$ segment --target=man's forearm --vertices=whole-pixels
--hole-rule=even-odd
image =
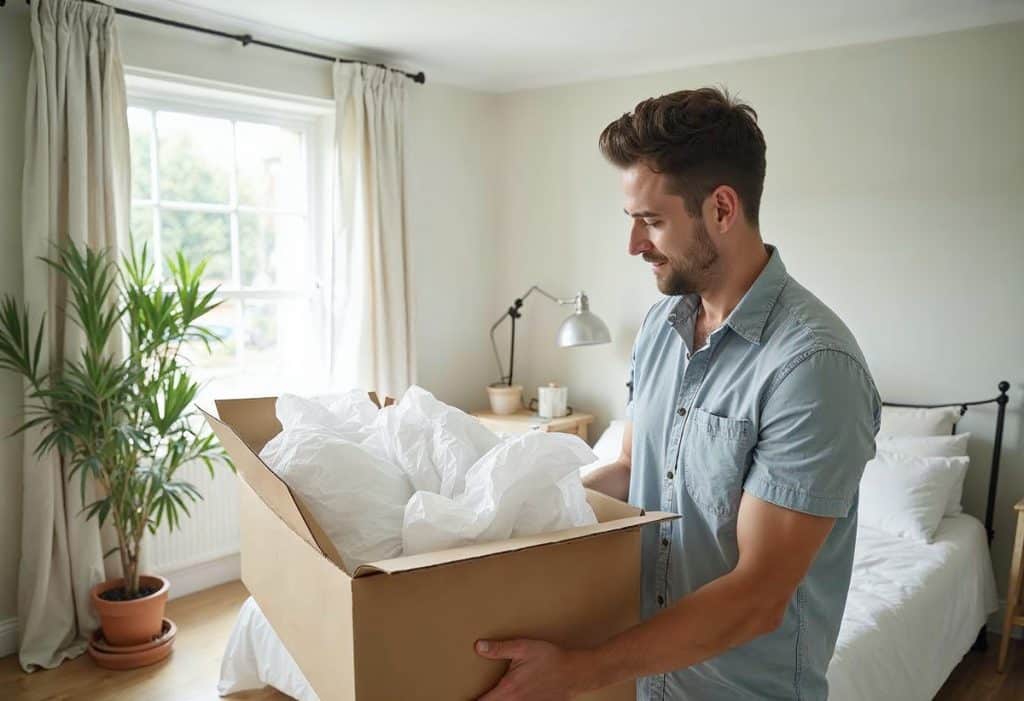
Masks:
[[[583,691],[596,689],[629,679],[681,669],[718,655],[770,631],[778,626],[785,602],[766,601],[757,595],[756,584],[734,571],[706,585],[650,619],[612,638],[597,648],[576,652]]]
[[[628,496],[630,477],[630,467],[620,459],[596,469],[585,477],[583,481],[584,486],[623,501],[627,500]]]

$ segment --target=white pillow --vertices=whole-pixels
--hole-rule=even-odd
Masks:
[[[962,483],[968,462],[966,457],[939,457],[925,458],[881,451],[875,458],[867,463],[860,485],[859,522],[899,537],[930,543],[957,483]]]
[[[591,472],[618,459],[621,453],[625,421],[620,419],[612,420],[593,447],[593,452],[598,456],[598,460],[581,468],[580,476],[585,476]]]
[[[879,451],[890,452],[909,456],[926,457],[966,457],[970,432],[947,436],[919,436],[899,437],[878,440],[876,444]],[[944,512],[944,516],[952,516],[962,513],[963,476],[960,481],[955,484]]]
[[[960,416],[959,409],[955,407],[945,407],[933,409],[920,409],[882,406],[881,422],[878,438],[889,438],[901,436],[934,436],[951,434]]]
[[[887,438],[880,438],[876,441],[878,450],[901,453],[906,455],[922,457],[953,457],[966,456],[970,433],[961,433],[953,435],[919,436],[895,436]]]
[[[625,421],[620,419],[616,419],[611,421],[608,427],[602,434],[593,448],[594,453],[606,464],[618,459],[621,453]]]

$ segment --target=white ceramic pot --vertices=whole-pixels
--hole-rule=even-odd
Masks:
[[[560,386],[555,383],[550,383],[546,386],[538,387],[538,415],[544,419],[559,418],[568,415],[568,389],[564,386]]]
[[[487,387],[487,392],[493,414],[508,415],[516,412],[522,407],[522,393],[523,389],[521,385],[492,384]]]

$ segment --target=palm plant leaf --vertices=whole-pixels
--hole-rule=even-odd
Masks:
[[[33,329],[28,311],[8,295],[0,301],[0,367],[28,380],[25,420],[14,432],[39,431],[34,453],[41,456],[56,451],[68,467],[68,479],[76,479],[84,504],[89,483],[97,486],[99,496],[82,509],[87,518],[113,522],[118,534],[118,547],[104,555],[119,551],[130,589],[137,586],[137,565],[142,535],[165,526],[177,530],[201,494],[192,483],[174,478],[177,470],[193,461],[205,465],[212,477],[214,463],[231,465],[211,434],[199,434],[192,428],[192,407],[199,389],[179,355],[182,345],[196,340],[208,346],[219,339],[200,319],[217,305],[216,291],[202,289],[203,263],[192,267],[180,252],[167,261],[172,283],[165,289],[154,281],[154,264],[145,245],[135,248],[134,241],[118,265],[110,252],[66,243],[56,247],[54,255],[42,259],[67,287],[66,315],[82,335],[81,349],[49,372],[44,367],[46,318]]]

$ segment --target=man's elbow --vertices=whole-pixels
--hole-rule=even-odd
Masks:
[[[624,468],[627,473],[631,470],[631,453],[627,452],[621,452],[616,462]]]
[[[788,606],[788,599],[784,601],[769,601],[760,606],[752,618],[752,630],[754,637],[758,637],[769,634],[780,628],[785,618],[786,611]]]

